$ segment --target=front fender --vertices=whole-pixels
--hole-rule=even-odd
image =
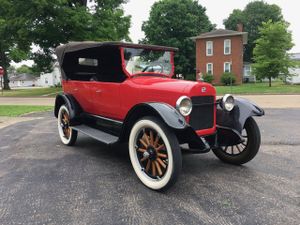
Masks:
[[[177,129],[184,129],[187,125],[185,120],[183,116],[173,107],[167,104],[163,103],[150,102],[148,103],[142,103],[135,106],[129,111],[125,119],[125,123],[129,122],[131,120],[137,116],[141,117],[141,115],[145,116],[152,115],[156,115],[160,117],[170,128]]]
[[[143,117],[148,116],[155,116],[159,118],[166,123],[166,125],[172,129],[178,130],[182,130],[186,128],[188,126],[186,123],[185,119],[175,108],[170,105],[164,103],[150,102],[145,102],[147,103],[142,103],[135,106],[128,112],[126,117],[124,120],[120,139],[121,141],[125,141],[128,139],[131,129],[137,120],[138,120]]]
[[[263,116],[265,111],[254,103],[246,99],[242,98],[235,97],[235,105],[234,109],[230,112],[228,112],[221,107],[218,103],[217,110],[217,124],[218,126],[227,127],[235,130],[241,133],[244,127],[244,125],[246,121],[249,117],[256,116]]]

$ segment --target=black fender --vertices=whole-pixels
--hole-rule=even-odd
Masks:
[[[235,97],[235,105],[233,110],[229,112],[222,108],[222,107],[219,103],[217,106],[217,124],[218,126],[227,127],[237,130],[240,134],[243,129],[245,123],[248,118],[254,116],[263,116],[265,111],[254,103],[248,100],[243,98],[239,98]]]
[[[188,126],[186,123],[185,119],[175,108],[170,105],[165,103],[149,102],[147,103],[141,103],[137,105],[134,106],[127,114],[123,122],[122,131],[121,130],[120,140],[123,141],[127,141],[132,127],[137,120],[145,116],[156,116],[166,123],[166,125],[172,129],[179,130],[184,130]]]
[[[73,96],[69,94],[67,94],[61,93],[63,94],[59,94],[56,96],[54,110],[54,114],[57,119],[58,115],[58,112],[61,105],[65,104],[69,111],[70,120],[70,124],[73,125],[78,124],[80,115],[82,111],[82,109],[79,104]]]
[[[222,105],[220,104],[217,105],[217,134],[218,146],[225,146],[237,144],[243,141],[243,137],[240,135],[243,129],[246,121],[249,117],[256,116],[263,116],[265,111],[254,103],[248,100],[243,98],[239,98],[235,97],[235,105],[232,111],[229,112],[222,108]],[[222,102],[219,99],[218,102]]]

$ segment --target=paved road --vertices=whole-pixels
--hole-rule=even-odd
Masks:
[[[46,118],[38,120],[23,122],[0,130],[0,224],[159,224],[268,224],[299,224],[300,216],[300,109],[291,109],[287,110],[266,110],[266,116],[257,120],[262,130],[263,144],[259,153],[255,159],[244,166],[233,166],[222,163],[211,153],[200,155],[183,155],[183,170],[180,179],[172,189],[164,193],[154,192],[144,187],[138,180],[133,171],[125,148],[121,146],[109,149],[85,136],[80,135],[77,145],[73,147],[61,146],[56,130],[56,123],[50,114],[37,114]]]

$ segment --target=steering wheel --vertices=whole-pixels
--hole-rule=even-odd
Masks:
[[[143,72],[154,72],[163,73],[164,70],[162,65],[160,64],[157,64],[153,65],[149,65],[145,67],[142,71]],[[159,67],[159,69],[158,69],[154,67]]]

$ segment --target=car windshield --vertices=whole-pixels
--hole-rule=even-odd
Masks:
[[[170,76],[172,73],[171,52],[167,51],[159,50],[144,49],[128,48],[124,48],[124,54],[125,68],[130,75],[147,74],[152,74],[154,73],[160,75]]]

